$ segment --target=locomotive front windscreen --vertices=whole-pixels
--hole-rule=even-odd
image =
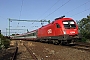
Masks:
[[[63,21],[63,24],[66,29],[72,28],[76,28],[75,22],[71,20],[69,21]]]

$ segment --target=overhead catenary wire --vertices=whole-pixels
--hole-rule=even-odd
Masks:
[[[20,13],[19,18],[20,21],[21,17],[21,16],[23,4],[23,0],[22,0],[21,5]],[[19,23],[19,21],[17,26],[18,28]],[[18,31],[19,31],[19,30],[18,29]]]
[[[90,3],[90,0],[80,5],[69,11],[65,13],[65,15],[77,9],[78,8],[79,8],[88,3]]]
[[[71,15],[71,17],[75,16],[84,12],[90,10],[90,8],[89,8],[87,9],[86,9],[73,15]]]
[[[20,12],[19,18],[20,20],[22,10],[23,4],[23,0],[22,0]],[[6,19],[10,19],[5,17],[0,16],[1,18]]]
[[[19,19],[21,18],[22,9],[23,5],[23,0],[22,0],[20,12]]]
[[[37,20],[40,18],[51,9],[61,0],[57,0],[53,5],[42,14]]]
[[[65,5],[71,1],[72,0],[69,0],[67,1],[55,10],[46,16],[44,19],[51,15],[52,14]]]
[[[23,0],[22,0],[20,12],[19,18],[20,20],[22,10],[23,4]],[[0,16],[1,18],[6,19],[11,19],[9,18],[8,18]]]
[[[42,14],[37,20],[39,19],[50,10],[61,0],[57,0],[53,5]],[[34,23],[33,21],[32,25]],[[42,22],[41,23],[42,25]]]

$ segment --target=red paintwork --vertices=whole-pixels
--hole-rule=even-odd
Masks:
[[[39,39],[40,41],[40,37],[42,39],[43,38],[50,37],[58,37],[56,36],[61,37],[63,36],[64,37],[65,35],[69,35],[69,37],[73,37],[78,35],[78,27],[75,21],[71,18],[62,18],[55,20],[51,23],[44,26],[36,30],[34,30],[30,32],[29,32],[19,35],[16,36],[24,36],[29,34],[36,33],[36,38],[30,37],[28,37],[28,36],[21,39],[30,40],[35,40]],[[66,21],[73,21],[76,26],[75,28],[70,28],[72,27],[68,28],[65,28],[63,22],[65,22]],[[60,26],[60,28],[57,28],[56,25],[57,24],[61,25]],[[68,22],[69,24],[71,23],[69,22]],[[64,33],[65,30],[66,33]],[[62,40],[63,39],[65,38],[62,38]],[[58,39],[59,38],[57,38],[57,39]]]
[[[66,35],[67,34],[71,36],[77,35],[78,33],[78,27],[74,20],[71,18],[63,18],[56,20],[51,23],[40,28],[38,30],[37,34],[38,38],[52,36],[57,36],[64,35],[63,31],[66,31]],[[64,28],[63,21],[67,21],[70,20],[74,21],[74,22],[76,26],[76,28],[66,29]],[[57,29],[56,24],[57,22],[60,26],[60,28],[58,28]]]

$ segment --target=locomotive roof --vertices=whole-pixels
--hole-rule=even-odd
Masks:
[[[66,16],[61,16],[61,17],[54,19],[56,20],[64,18]]]
[[[49,25],[54,23],[55,22],[62,21],[73,20],[72,18],[68,18],[60,17],[58,18],[57,18],[53,21],[50,23],[39,28],[40,29],[43,27],[45,27]]]

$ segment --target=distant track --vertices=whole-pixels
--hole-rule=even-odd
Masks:
[[[75,43],[77,44],[73,46],[69,46],[72,48],[76,48],[75,49],[88,51],[90,52],[90,43],[85,43],[77,42],[79,43]]]

